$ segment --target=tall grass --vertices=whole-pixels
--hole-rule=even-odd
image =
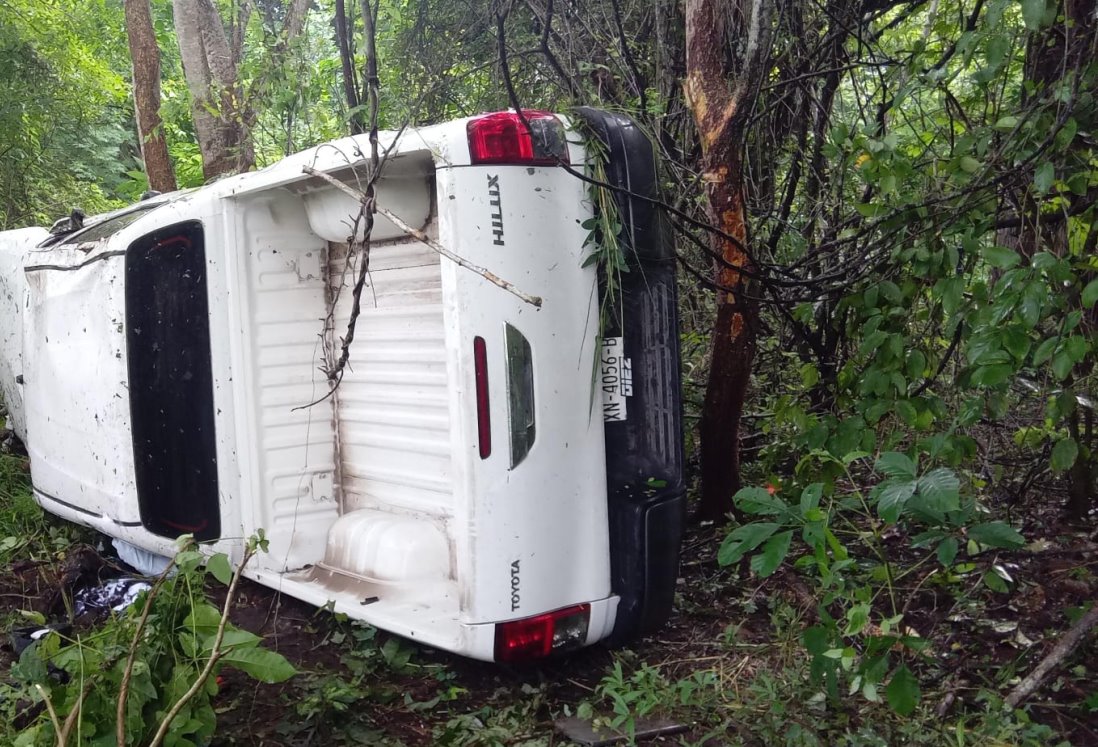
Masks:
[[[48,524],[43,511],[34,501],[31,490],[31,482],[25,458],[8,454],[0,454],[0,568],[6,566],[29,545],[47,540]]]

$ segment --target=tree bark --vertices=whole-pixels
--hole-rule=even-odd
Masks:
[[[203,162],[204,177],[209,180],[218,176],[246,171],[254,166],[255,157],[246,123],[249,119],[239,85],[236,63],[219,14],[211,0],[173,0],[174,17],[184,71],[192,101],[192,114]]]
[[[346,102],[350,116],[349,120],[351,134],[360,134],[365,131],[359,109],[360,104],[357,78],[354,67],[354,58],[351,46],[351,40],[348,29],[345,0],[335,0],[334,17],[334,26],[337,45],[339,50],[341,66],[341,77]]]
[[[1042,660],[1008,695],[1004,700],[1004,705],[1009,708],[1017,708],[1039,688],[1052,671],[1071,655],[1098,623],[1098,599],[1091,607],[1062,637]]]
[[[135,108],[142,157],[150,188],[160,192],[171,192],[178,189],[171,161],[161,126],[160,109],[161,96],[159,51],[152,21],[150,0],[125,0],[124,8],[128,41],[133,68],[133,85]]]
[[[1096,0],[1061,0],[1057,4],[1057,21],[1051,26],[1031,35],[1027,44],[1024,69],[1023,106],[1034,100],[1056,101],[1056,89],[1074,76],[1085,75],[1085,67],[1092,60],[1098,45],[1098,25],[1095,21]],[[1017,227],[1000,229],[996,237],[999,244],[1013,249],[1028,260],[1043,250],[1060,257],[1068,255],[1068,221],[1049,221],[1042,211],[1044,197],[1035,195],[1027,182],[1007,197],[1021,221]],[[1067,473],[1067,512],[1079,519],[1085,518],[1095,502],[1095,476],[1098,466],[1089,428],[1084,432],[1079,428],[1080,413],[1069,415],[1067,427],[1081,450],[1076,462]],[[1084,316],[1078,331],[1092,336],[1097,321],[1092,309],[1082,309]],[[1076,367],[1075,378],[1085,379],[1094,359],[1089,356]],[[1081,282],[1085,285],[1090,278],[1084,275]],[[1079,96],[1087,93],[1080,87]],[[1077,140],[1072,149],[1079,148]]]
[[[684,90],[696,124],[702,148],[702,167],[709,221],[725,234],[711,234],[712,249],[725,261],[715,266],[714,275],[718,286],[716,321],[711,340],[711,363],[700,423],[701,499],[698,518],[719,520],[735,509],[731,498],[740,486],[739,429],[755,353],[759,314],[758,304],[751,296],[748,274],[755,268],[748,252],[749,239],[745,208],[743,123],[755,97],[769,51],[769,0],[755,0],[742,4],[712,0],[689,0],[686,7],[686,53],[687,73]],[[733,45],[736,41],[744,51],[740,60],[729,63],[728,51]]]

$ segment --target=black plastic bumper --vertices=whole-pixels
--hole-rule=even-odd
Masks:
[[[668,226],[660,211],[651,202],[635,196],[658,198],[658,184],[651,142],[628,117],[582,107],[576,112],[605,147],[607,182],[620,189],[616,194],[623,230],[619,240],[631,271],[620,274],[620,307],[610,311],[604,337],[622,337],[623,355],[631,361],[632,387],[625,420],[605,422],[612,589],[620,598],[611,644],[621,643],[662,627],[671,613],[679,566],[679,560],[685,517],[685,500],[681,384],[675,256]]]

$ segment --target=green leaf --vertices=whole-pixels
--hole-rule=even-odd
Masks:
[[[776,532],[780,525],[772,522],[756,522],[738,527],[729,533],[719,548],[717,557],[719,565],[726,566],[737,562],[746,554],[760,545]]]
[[[221,645],[221,649],[228,649],[238,647],[255,647],[263,640],[258,636],[248,631],[234,628],[232,629],[227,629],[223,635]],[[203,643],[202,650],[207,653],[211,651],[216,635],[210,635]]]
[[[1091,280],[1083,290],[1083,304],[1087,310],[1096,303],[1098,303],[1098,280]]]
[[[1074,360],[1068,351],[1062,350],[1052,357],[1051,368],[1053,373],[1059,381],[1065,379],[1070,373],[1074,364]]]
[[[908,353],[905,368],[910,378],[917,379],[922,377],[926,368],[926,357],[924,353],[917,349],[913,349]]]
[[[968,538],[988,547],[1011,549],[1015,549],[1023,546],[1025,542],[1023,536],[1005,522],[999,521],[992,521],[969,527],[967,531]]]
[[[800,372],[802,380],[802,386],[807,389],[814,387],[819,382],[820,378],[819,371],[815,365],[811,363],[807,363],[800,367]]]
[[[1078,445],[1073,438],[1068,437],[1057,442],[1053,448],[1051,455],[1051,468],[1057,472],[1062,472],[1068,469],[1074,465],[1078,457],[1079,449]]]
[[[989,387],[989,388],[998,386],[1008,380],[1014,372],[1014,366],[1004,363],[999,364],[980,366],[973,371],[970,378],[971,383],[975,386]]]
[[[1034,353],[1033,358],[1034,365],[1040,365],[1047,361],[1052,355],[1059,341],[1059,337],[1053,337],[1046,340],[1040,344]]]
[[[1021,320],[1027,329],[1033,329],[1040,319],[1043,308],[1049,297],[1047,288],[1043,283],[1035,282],[1028,285],[1023,293],[1020,311],[1021,315]]]
[[[387,665],[396,670],[401,669],[407,665],[413,653],[413,649],[404,643],[398,638],[389,638],[382,646],[381,651]]]
[[[945,504],[956,501],[960,488],[960,481],[950,468],[937,468],[919,478],[917,485],[919,493],[938,504]]]
[[[1003,346],[1019,361],[1023,360],[1028,352],[1032,344],[1026,331],[1022,328],[1018,326],[1010,326],[1003,329],[1001,337]]]
[[[186,550],[177,554],[176,559],[176,563],[179,569],[184,572],[188,572],[195,569],[203,562],[204,558],[203,554],[196,550]]]
[[[234,648],[225,652],[221,659],[223,663],[230,665],[246,673],[255,679],[269,684],[283,682],[296,674],[296,670],[281,654],[261,648]]]
[[[231,581],[233,575],[233,571],[226,554],[222,553],[217,553],[209,558],[207,562],[207,569],[222,585],[228,585]]]
[[[885,205],[870,203],[855,203],[854,208],[863,216],[869,218],[875,218],[887,214],[889,208]]]
[[[914,425],[918,415],[917,411],[914,406],[907,400],[897,400],[894,404],[894,409],[896,413],[905,424],[910,425]]]
[[[947,537],[940,542],[937,549],[937,558],[942,565],[947,568],[952,565],[958,553],[959,545],[958,540],[954,537]]]
[[[222,613],[210,603],[200,603],[193,608],[184,621],[185,634],[189,635],[192,630],[196,631],[200,636],[210,634],[219,626]]]
[[[1055,169],[1053,163],[1049,162],[1044,162],[1037,170],[1035,174],[1034,181],[1035,186],[1039,194],[1047,194],[1052,187],[1055,180]]]
[[[901,665],[894,673],[886,691],[886,696],[889,704],[896,713],[902,716],[908,716],[914,711],[920,699],[921,695],[918,681],[905,665]]]
[[[814,483],[803,489],[800,499],[800,509],[803,517],[809,510],[818,508],[822,495],[823,487],[823,483]]]
[[[1022,15],[1025,27],[1029,31],[1037,31],[1043,26],[1046,10],[1046,0],[1022,0]]]
[[[747,513],[761,515],[778,515],[784,513],[788,508],[787,504],[776,496],[772,496],[766,488],[751,487],[741,489],[732,497],[736,506]]]
[[[822,625],[816,625],[806,629],[802,635],[802,642],[806,650],[811,654],[815,656],[821,655],[830,648],[831,636],[826,626]]]
[[[45,626],[47,623],[45,615],[40,612],[31,610],[21,610],[18,611],[20,616],[29,621],[32,625]]]
[[[866,603],[859,603],[851,607],[847,612],[846,618],[848,622],[843,634],[846,636],[853,636],[858,634],[865,628],[869,621],[870,605]]]
[[[987,263],[999,269],[1008,269],[1018,264],[1021,259],[1017,252],[1007,247],[997,246],[996,245],[984,247],[981,253]]]
[[[1078,122],[1072,117],[1067,119],[1064,125],[1056,135],[1056,143],[1057,147],[1063,150],[1069,146],[1074,139],[1078,131]]]
[[[1088,351],[1088,344],[1084,337],[1077,335],[1073,335],[1064,340],[1064,353],[1071,359],[1073,363],[1079,363],[1085,358]]]
[[[959,163],[961,170],[968,174],[972,174],[979,170],[981,165],[980,161],[973,157],[966,155],[961,158]]]
[[[881,492],[878,507],[878,512],[882,519],[890,523],[896,521],[903,506],[914,494],[916,489],[916,481],[903,481],[901,482],[893,482],[885,484]]]
[[[902,478],[908,480],[914,480],[916,472],[916,467],[913,461],[905,454],[901,452],[886,452],[881,455],[876,464],[876,469],[891,478]]]
[[[1017,126],[1019,119],[1014,116],[1002,116],[994,125],[994,129],[1000,132],[1008,132],[1012,130]]]
[[[752,570],[762,577],[766,577],[774,573],[788,554],[793,533],[790,529],[771,537],[765,544],[761,553],[753,557],[750,564]]]
[[[1000,593],[1005,593],[1009,592],[1009,587],[1006,581],[993,571],[987,571],[982,576],[982,580],[984,584],[994,591]]]

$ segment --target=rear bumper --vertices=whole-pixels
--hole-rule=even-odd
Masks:
[[[632,377],[625,418],[605,422],[612,591],[621,598],[609,643],[622,643],[660,628],[671,615],[685,518],[684,460],[675,254],[667,222],[649,199],[658,198],[658,184],[651,142],[630,119],[620,115],[582,107],[577,113],[603,145],[608,183],[625,191],[615,192],[623,229],[619,239],[631,271],[621,274],[619,307],[609,311],[604,338],[620,337],[623,358],[629,360]]]

